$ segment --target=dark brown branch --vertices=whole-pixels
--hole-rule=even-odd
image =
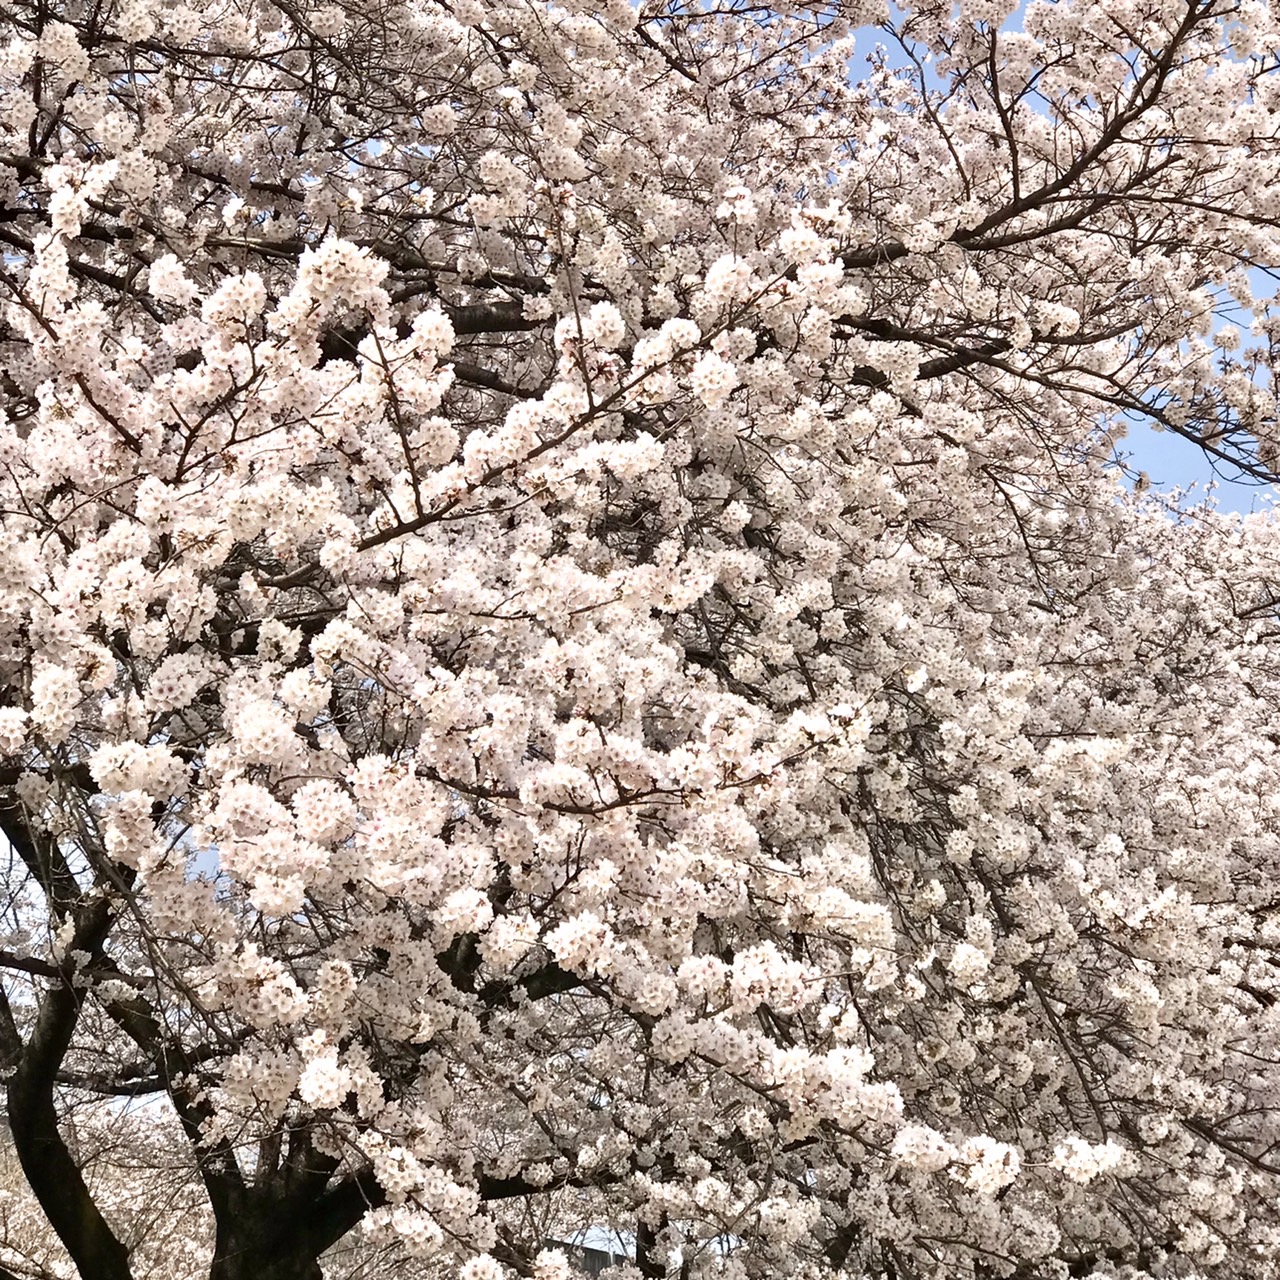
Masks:
[[[54,1099],[55,1084],[79,1017],[80,995],[68,985],[59,985],[43,994],[34,1027],[8,1085],[7,1113],[16,1150],[30,1189],[82,1275],[99,1280],[132,1280],[127,1248],[114,1234],[98,1208],[76,1162],[60,1134]],[[101,949],[112,923],[108,901],[99,898],[80,911],[69,948],[95,954]]]

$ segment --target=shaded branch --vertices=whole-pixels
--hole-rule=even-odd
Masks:
[[[54,1087],[79,1017],[81,996],[70,985],[59,985],[44,993],[32,1031],[7,1087],[7,1113],[15,1147],[26,1179],[47,1218],[83,1276],[101,1280],[132,1280],[127,1248],[112,1231],[99,1210],[75,1160],[60,1134],[54,1099]],[[109,904],[101,897],[80,910],[69,949],[99,953],[112,924]]]

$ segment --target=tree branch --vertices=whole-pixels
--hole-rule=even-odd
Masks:
[[[127,1250],[103,1218],[75,1160],[60,1134],[53,1090],[80,1014],[80,995],[69,985],[59,985],[46,992],[41,1000],[34,1027],[8,1085],[7,1109],[10,1128],[25,1176],[44,1213],[83,1276],[99,1280],[132,1280]],[[69,949],[99,952],[113,922],[107,901],[99,898],[80,911]]]

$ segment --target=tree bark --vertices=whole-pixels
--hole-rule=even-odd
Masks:
[[[323,1273],[316,1256],[289,1238],[295,1234],[290,1228],[297,1224],[280,1220],[284,1215],[279,1211],[274,1222],[265,1216],[251,1216],[229,1222],[220,1217],[217,1223],[214,1258],[210,1272],[210,1280],[323,1280]]]
[[[7,1114],[17,1156],[33,1194],[85,1280],[132,1280],[127,1248],[115,1235],[100,1212],[72,1154],[60,1134],[54,1098],[55,1083],[80,1015],[79,995],[66,980],[43,994],[31,1036],[23,1047],[7,1089]],[[111,926],[110,913],[105,900],[99,900],[81,909],[71,946],[96,953]]]

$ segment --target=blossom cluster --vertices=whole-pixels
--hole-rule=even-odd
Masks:
[[[1280,44],[1268,7],[1063,3],[924,5],[667,6],[456,0],[449,5],[128,3],[60,17],[20,0],[0,55],[0,827],[11,853],[0,943],[0,1037],[23,1182],[0,1251],[15,1274],[88,1273],[110,1254],[142,1276],[309,1274],[326,1248],[415,1274],[567,1280],[571,1243],[616,1228],[621,1280],[678,1271],[689,1280],[1046,1274],[1270,1278],[1280,1248],[1276,999],[1280,522],[1269,509],[1239,518],[1124,482],[1124,422],[1137,415],[1261,479],[1275,477],[1277,319],[1254,267],[1280,258],[1280,93],[1265,52]],[[175,1213],[199,1204],[194,1242],[163,1264],[142,1185],[155,1168],[173,1169]],[[41,1183],[49,1096],[86,1177]],[[868,22],[890,41],[858,75]]]

